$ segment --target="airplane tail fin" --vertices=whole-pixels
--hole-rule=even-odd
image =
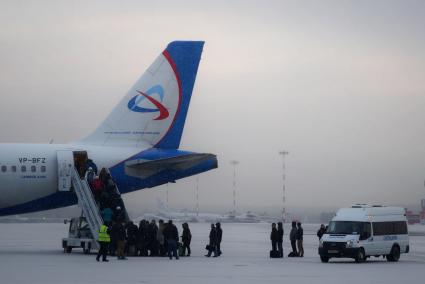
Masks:
[[[179,146],[189,105],[192,92],[204,43],[203,41],[173,41],[167,47],[156,59],[99,127],[91,134],[79,142],[86,144],[113,146],[131,146],[136,147],[148,144],[154,147],[166,149],[177,149]]]

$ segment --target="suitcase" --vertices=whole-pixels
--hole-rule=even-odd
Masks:
[[[275,250],[271,250],[270,253],[270,258],[280,258],[280,254],[279,251]]]
[[[184,256],[183,253],[183,246],[181,242],[178,242],[178,255],[180,256]]]

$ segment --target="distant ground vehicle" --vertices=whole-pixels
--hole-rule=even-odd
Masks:
[[[71,253],[73,248],[77,248],[82,247],[85,254],[89,254],[91,249],[97,246],[96,240],[94,240],[88,224],[86,221],[85,217],[74,217],[69,222],[69,228],[68,237],[62,239],[62,246],[65,253]],[[69,220],[65,220],[65,225]]]
[[[409,252],[409,240],[406,216],[404,208],[398,207],[394,207],[376,206],[360,204],[361,205],[354,205],[350,208],[344,208],[340,209],[330,223],[326,232],[320,241],[318,252],[322,262],[327,262],[332,258],[353,258],[357,262],[363,262],[371,256],[377,257],[381,256],[385,257],[389,261],[395,262],[399,260],[400,254]]]

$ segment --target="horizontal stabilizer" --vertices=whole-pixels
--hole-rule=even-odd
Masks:
[[[217,167],[217,161],[216,156],[212,154],[196,153],[187,154],[175,157],[152,160],[141,159],[129,160],[125,162],[125,171],[127,175],[135,177],[144,179],[159,173],[165,170],[184,171],[203,163],[207,161],[212,161],[215,163],[215,167]]]

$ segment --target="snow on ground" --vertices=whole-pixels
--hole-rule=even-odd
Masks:
[[[83,255],[80,249],[70,254],[63,253],[61,246],[61,238],[67,234],[67,226],[63,224],[0,224],[0,283],[163,283],[200,283],[204,284],[211,283],[217,284],[228,283],[342,283],[346,284],[353,283],[423,283],[425,276],[425,238],[422,227],[411,228],[411,231],[420,232],[411,237],[411,253],[403,255],[398,263],[389,263],[381,258],[377,259],[373,258],[363,264],[357,264],[349,259],[336,260],[326,264],[321,263],[317,253],[318,242],[315,232],[317,225],[305,225],[305,258],[269,259],[268,254],[270,249],[269,236],[270,224],[222,224],[224,233],[222,247],[223,255],[217,259],[204,257],[209,230],[209,223],[190,224],[193,237],[192,244],[192,256],[171,261],[167,258],[133,257],[121,262],[111,256],[109,263],[95,262],[95,255]],[[285,256],[289,252],[288,229],[285,226],[285,240],[284,244]]]

